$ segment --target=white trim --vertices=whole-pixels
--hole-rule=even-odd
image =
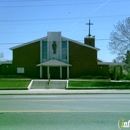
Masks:
[[[63,40],[66,40],[71,41],[82,46],[86,47],[99,51],[100,49],[86,44],[73,40],[62,36]]]
[[[107,62],[98,62],[98,65],[103,65],[116,66],[122,66],[126,64],[124,63],[119,63]]]
[[[73,65],[69,64],[56,60],[51,60],[44,62],[37,65],[38,66],[71,66]]]
[[[67,81],[66,88],[68,88],[68,84],[69,80],[65,80]]]
[[[10,50],[16,49],[20,47],[28,45],[33,43],[36,42],[46,39],[47,39],[47,43],[49,39],[48,40],[48,36],[46,36],[29,42],[24,43],[14,47],[10,48]],[[100,49],[86,44],[73,40],[65,37],[61,36],[61,41],[62,39],[67,41],[71,41],[75,43],[83,46],[88,47],[95,50],[99,51]],[[49,31],[49,33],[50,33],[50,32]]]
[[[17,49],[17,48],[25,46],[39,41],[43,40],[47,38],[47,36],[45,37],[43,37],[29,42],[24,43],[14,47],[10,48],[10,50]]]
[[[0,61],[0,65],[5,64],[12,64],[12,61]]]
[[[28,86],[28,90],[31,88],[33,81],[32,79]]]

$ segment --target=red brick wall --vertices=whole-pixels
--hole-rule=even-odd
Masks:
[[[92,75],[93,76],[107,75],[109,74],[108,69],[109,71],[108,67],[103,67],[101,71],[100,68],[101,67],[97,65],[97,50],[92,49],[88,47],[83,46],[72,42],[69,42],[69,63],[73,66],[71,67],[70,68],[70,78],[78,78],[82,76]]]
[[[40,72],[40,68],[36,66],[36,65],[40,63],[40,42],[41,41],[37,42],[23,46],[13,50],[13,64],[14,72],[17,73],[17,67],[24,67],[25,71],[24,75],[25,75],[32,78],[39,78]]]

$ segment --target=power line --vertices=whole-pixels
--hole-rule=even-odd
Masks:
[[[45,1],[43,2],[48,1],[46,2],[50,1],[54,1],[52,0],[21,0],[23,1],[15,0],[10,0],[12,1],[6,0],[0,0],[0,2],[21,2],[19,3],[26,2],[32,2],[43,1],[41,2]],[[86,2],[88,3],[84,2],[86,3],[80,3],[83,4],[92,4],[97,3],[95,4],[100,3],[104,3],[104,1],[97,2],[93,1],[95,2]],[[126,2],[130,0],[114,0],[116,1],[112,1],[111,3],[120,2]],[[81,4],[79,3],[73,3],[76,4]],[[55,3],[55,5],[56,5],[56,4]]]
[[[20,5],[12,6],[0,6],[0,8],[12,8],[17,7],[15,8],[20,7],[38,7],[42,6],[40,7],[45,6],[69,6],[82,5],[95,4],[102,4],[105,2],[90,2],[86,3],[75,3],[69,4],[71,3],[59,4],[47,4],[49,5],[45,4],[41,5],[42,4],[38,5],[22,5],[18,6]],[[111,1],[109,4],[120,2],[130,2],[129,0],[123,1],[125,0],[121,1]],[[1,2],[6,2],[4,1],[0,1]],[[10,1],[5,1],[8,2],[12,2]],[[28,2],[26,1],[21,1],[24,2]],[[19,1],[15,1],[13,2],[17,2]],[[21,2],[20,0],[19,2]],[[30,0],[30,1],[31,1],[32,0]],[[40,1],[41,1],[42,0],[40,0]],[[36,2],[37,1],[35,1],[35,2]],[[34,1],[34,0],[33,0],[33,1]]]
[[[19,3],[24,2],[31,2],[44,1],[52,1],[50,0],[21,0],[23,1],[15,0],[10,0],[12,1],[6,0],[0,0],[0,2],[21,2]]]
[[[75,19],[79,19],[83,18],[81,19],[92,18],[102,18],[106,17],[104,18],[114,17],[118,17],[129,16],[129,14],[127,15],[111,15],[107,16],[109,15],[100,16],[86,17],[76,17],[66,18],[68,17],[62,18],[55,18],[41,19],[18,19],[14,20],[10,19],[6,20],[0,20],[0,22],[5,22],[3,23],[8,22],[30,22],[43,21],[50,21],[54,20],[52,21],[60,20],[69,20],[73,19],[71,20]],[[58,22],[59,22],[60,21],[58,21]],[[61,24],[61,21],[60,22]]]

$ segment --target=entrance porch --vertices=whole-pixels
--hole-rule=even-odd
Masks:
[[[48,79],[52,78],[50,79],[69,79],[69,67],[72,65],[56,60],[51,60],[46,62],[36,65],[40,67],[40,78]]]

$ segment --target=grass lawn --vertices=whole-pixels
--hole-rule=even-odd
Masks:
[[[94,82],[90,81],[69,81],[68,87],[69,85],[68,89],[130,89],[130,82],[96,82],[92,81]]]
[[[10,80],[6,79],[4,80],[0,79],[0,90],[27,90],[27,88],[30,82],[30,80],[18,80],[12,79]]]

